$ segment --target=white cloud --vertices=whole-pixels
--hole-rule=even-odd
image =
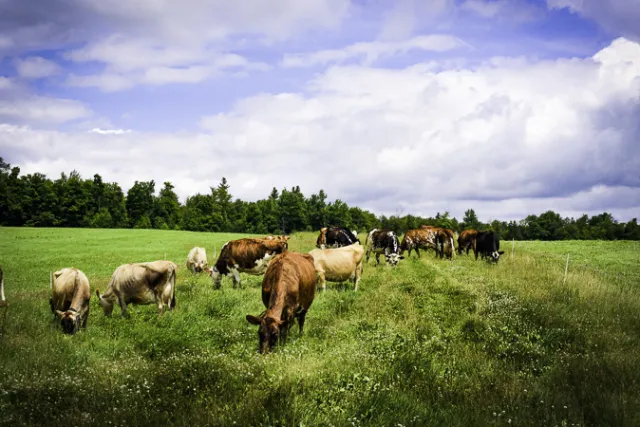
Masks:
[[[89,132],[103,135],[119,135],[131,132],[131,130],[129,129],[108,129],[94,128],[89,131]]]
[[[418,36],[407,40],[392,42],[384,42],[380,41],[356,43],[341,49],[324,50],[310,53],[294,54],[286,54],[281,64],[285,67],[308,67],[335,62],[340,63],[353,58],[362,58],[363,64],[371,64],[380,58],[402,54],[414,50],[433,51],[440,52],[468,46],[465,42],[455,37],[447,35],[430,35],[426,36]]]
[[[63,123],[90,116],[93,112],[82,103],[75,100],[33,95],[27,88],[8,78],[0,77],[0,123],[53,125]]]
[[[252,62],[237,54],[220,52],[214,49],[196,45],[197,46],[165,46],[149,40],[127,38],[119,36],[112,36],[67,53],[65,57],[76,62],[97,62],[105,65],[104,71],[100,74],[84,75],[71,74],[67,80],[67,85],[84,87],[96,87],[106,92],[120,91],[140,84],[151,85],[162,85],[172,83],[198,83],[227,72],[250,70],[264,70],[269,68],[265,63]]]
[[[622,35],[640,42],[640,1],[636,0],[547,0],[548,8],[557,9],[567,8],[572,11],[597,22],[603,27],[616,35]]]
[[[526,0],[467,0],[459,6],[462,11],[469,11],[483,18],[498,21],[506,21],[516,23],[520,23],[533,20],[540,15],[540,8]]]
[[[9,162],[19,164],[25,172],[40,171],[56,177],[61,171],[78,170],[86,177],[98,172],[107,180],[120,182],[126,190],[135,180],[173,181],[181,197],[210,189],[223,175],[231,182],[233,195],[248,200],[266,197],[271,189],[300,185],[305,194],[324,189],[330,196],[380,213],[393,214],[398,209],[428,216],[447,210],[459,217],[471,206],[484,218],[515,219],[552,208],[566,215],[607,210],[624,220],[640,209],[640,151],[636,148],[640,130],[637,119],[640,109],[640,45],[621,38],[591,58],[536,61],[519,58],[496,58],[472,69],[440,69],[424,63],[403,69],[374,69],[361,66],[333,67],[310,82],[307,96],[299,93],[264,94],[243,99],[228,112],[202,118],[203,133],[160,134],[139,132],[108,134],[41,131],[14,127],[0,128],[0,141]]]
[[[19,76],[28,79],[37,79],[54,75],[59,74],[61,70],[60,66],[54,62],[41,57],[26,57],[28,58],[16,59],[14,63]]]
[[[428,26],[433,27],[446,15],[455,10],[455,2],[452,0],[432,0],[428,1],[414,0],[398,0],[392,3],[394,5],[390,12],[386,15],[379,38],[384,41],[394,41],[406,39],[413,35],[420,27]],[[364,7],[369,7],[372,5],[367,5]]]

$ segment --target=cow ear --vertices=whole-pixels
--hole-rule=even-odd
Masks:
[[[504,253],[504,251],[499,251],[498,253],[499,255],[503,255]]]
[[[56,310],[56,314],[60,319],[63,318],[65,313],[59,310]]]
[[[401,256],[400,254],[399,259],[405,259],[405,258],[402,254]]]
[[[251,315],[246,315],[246,320],[251,324],[256,325],[260,325],[261,321],[262,320],[258,317]]]

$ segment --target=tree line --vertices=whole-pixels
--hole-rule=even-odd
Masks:
[[[531,215],[520,221],[493,221],[487,224],[479,221],[474,209],[467,210],[461,222],[445,212],[429,218],[411,215],[377,216],[372,212],[348,205],[340,199],[329,201],[323,189],[307,198],[297,186],[279,191],[274,187],[268,197],[254,202],[248,202],[233,198],[228,182],[225,178],[207,194],[194,194],[181,204],[171,182],[164,182],[157,195],[155,181],[136,181],[126,194],[117,183],[105,183],[98,173],[91,179],[83,179],[78,172],[62,173],[58,179],[52,180],[40,173],[21,175],[19,167],[8,164],[0,156],[0,226],[116,228],[143,228],[260,234],[318,230],[325,226],[339,226],[364,232],[376,228],[389,228],[400,234],[424,224],[450,228],[459,232],[465,229],[494,230],[504,239],[529,240],[599,239],[608,240],[640,240],[640,227],[635,218],[626,223],[618,222],[608,212],[589,217],[565,218],[550,210],[538,216]]]

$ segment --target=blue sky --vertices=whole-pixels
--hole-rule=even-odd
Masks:
[[[622,221],[640,215],[640,155],[639,139],[640,55],[640,0],[443,0],[423,1],[289,0],[226,2],[219,0],[152,1],[44,0],[0,0],[0,155],[27,173],[42,172],[52,177],[76,169],[85,177],[96,173],[127,188],[136,180],[173,181],[181,197],[205,191],[225,175],[235,196],[250,200],[267,196],[271,188],[299,185],[306,194],[324,189],[331,199],[338,198],[378,213],[391,214],[399,212],[432,215],[446,210],[459,217],[470,206],[484,219],[517,219],[552,208],[568,216],[609,211]]]

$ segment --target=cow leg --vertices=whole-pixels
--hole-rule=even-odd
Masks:
[[[358,289],[358,284],[361,278],[362,272],[362,263],[360,263],[356,268],[355,272],[354,285],[354,291],[357,291]]]
[[[234,288],[242,286],[241,285],[241,278],[238,270],[238,266],[237,265],[232,268],[231,271],[233,283],[233,286]]]
[[[317,275],[318,275],[318,282],[324,293],[326,290],[326,283],[325,272],[323,271],[319,271]]]
[[[303,334],[304,325],[307,311],[305,308],[298,313],[296,317],[297,317],[299,326],[299,335],[302,336]]]
[[[89,315],[90,310],[90,306],[87,306],[85,313],[84,312],[83,317],[82,328],[86,329]]]
[[[124,297],[122,294],[118,293],[117,298],[118,296],[118,302],[120,306],[121,310],[121,316],[124,318],[129,318],[130,316],[128,312],[127,305],[125,301]]]
[[[369,261],[371,250],[369,249],[371,248],[367,249],[366,256],[366,263],[370,262]]]
[[[376,257],[376,265],[379,265],[380,263],[380,258],[379,260],[380,255],[377,251],[375,255]]]
[[[420,259],[420,255],[418,247],[417,248],[416,246],[415,251],[417,255],[418,259]]]

